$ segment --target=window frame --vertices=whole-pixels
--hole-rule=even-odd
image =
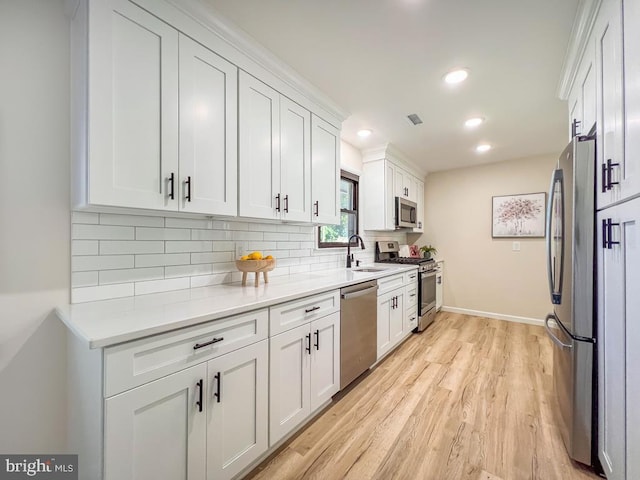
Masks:
[[[345,180],[353,183],[353,210],[340,208],[340,217],[343,213],[354,214],[355,216],[355,234],[359,234],[359,189],[360,177],[357,175],[341,169],[340,177],[340,181]],[[348,242],[321,242],[321,229],[325,226],[318,226],[317,231],[317,245],[318,249],[331,248],[345,248],[348,246]],[[353,241],[350,246],[357,246],[357,241]]]

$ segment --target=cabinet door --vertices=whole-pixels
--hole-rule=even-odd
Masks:
[[[207,368],[209,385],[207,404],[207,478],[213,480],[226,480],[233,477],[264,453],[268,447],[268,403],[267,399],[268,385],[268,339],[240,349],[208,362]]]
[[[640,298],[637,294],[637,287],[640,281],[640,198],[599,212],[598,223],[611,221],[612,227],[608,230],[605,224],[598,240],[598,268],[600,273],[598,288],[598,310],[599,438],[599,458],[608,479],[640,478],[640,473],[637,461],[637,453],[640,446],[640,435],[636,426],[640,424],[640,416],[636,404],[640,394],[640,374],[635,366],[640,365],[640,357],[637,346],[640,341]],[[627,469],[625,477],[625,462]]]
[[[385,213],[384,217],[385,221],[385,230],[395,230],[396,222],[396,207],[394,186],[395,176],[395,167],[391,162],[385,161],[384,172],[384,183],[385,187],[383,191],[378,193],[384,196],[384,207]]]
[[[180,106],[180,158],[179,163],[180,209],[185,211],[210,214],[237,215],[237,67],[184,35],[180,35],[180,88],[179,92]]]
[[[416,181],[415,187],[416,191],[416,200],[417,206],[416,210],[417,220],[417,227],[413,229],[413,233],[423,233],[424,231],[424,183],[420,181]]]
[[[403,198],[408,198],[408,194],[406,182],[407,173],[404,170],[397,166],[394,166],[394,190],[395,196]]]
[[[392,298],[395,292],[391,292],[379,296],[377,306],[377,358],[378,360],[391,348],[391,342],[390,321],[393,302]]]
[[[239,76],[239,216],[271,219],[280,217],[277,207],[281,207],[281,199],[276,198],[279,194],[280,171],[279,124],[280,94],[253,77],[241,71]]]
[[[206,396],[203,390],[206,383],[206,364],[203,363],[109,398],[105,402],[105,429],[104,476],[105,480],[204,480],[206,463]],[[201,407],[196,403],[201,400]]]
[[[333,395],[339,391],[340,385],[340,313],[333,313],[311,323],[312,346],[311,365],[311,403],[310,407],[312,412],[331,399]]]
[[[628,0],[624,2],[624,43],[625,113],[626,118],[625,127],[625,149],[624,166],[620,172],[619,185],[620,192],[619,197],[625,199],[640,194],[640,124],[637,120],[640,116],[640,85],[638,81],[640,77],[640,64],[638,60],[640,56],[640,37],[637,33],[640,26],[640,2]]]
[[[310,326],[306,324],[270,338],[269,414],[270,412],[269,429],[270,446],[274,445],[308,416],[310,412],[310,363],[311,341]]]
[[[177,174],[178,158],[178,32],[154,16],[125,0],[91,2],[89,21],[89,42],[91,54],[89,58],[88,119],[89,137],[88,146],[88,202],[92,204],[157,209],[177,209],[178,202],[168,197],[170,173]]]
[[[590,40],[588,44],[583,58],[579,75],[580,85],[579,89],[581,98],[580,101],[582,109],[582,122],[579,131],[580,134],[587,135],[596,121],[596,97],[597,99],[596,86],[595,57],[594,43]]]
[[[391,310],[390,314],[389,329],[392,348],[400,342],[404,336],[405,331],[404,327],[405,321],[406,310],[404,289],[394,291],[395,301],[394,306]]]
[[[310,155],[311,115],[309,111],[286,98],[280,96],[280,137],[281,181],[280,192],[282,200],[282,218],[286,220],[306,222],[311,222],[311,164]]]
[[[597,114],[597,173],[597,208],[602,208],[620,199],[620,182],[622,178],[621,173],[625,171],[624,145],[622,35],[621,0],[607,0],[602,2],[594,30],[596,45],[596,66]],[[610,172],[610,182],[606,173]]]
[[[312,222],[323,224],[336,225],[340,223],[339,193],[340,177],[340,145],[339,130],[316,116],[312,115],[311,151],[312,173],[312,197],[313,207]]]

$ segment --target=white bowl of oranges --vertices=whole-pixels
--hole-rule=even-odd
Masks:
[[[244,256],[243,256],[238,260],[234,261],[238,270],[243,272],[242,285],[246,286],[247,274],[251,272],[255,272],[255,280],[254,284],[257,288],[259,284],[260,273],[262,273],[264,278],[265,283],[268,283],[268,277],[267,273],[275,268],[276,264],[276,259],[270,255],[264,256],[260,251],[256,251]]]

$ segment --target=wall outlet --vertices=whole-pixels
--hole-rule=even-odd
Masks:
[[[512,244],[512,251],[520,251],[520,242],[518,242],[514,241]]]
[[[244,241],[240,242],[236,242],[235,246],[235,250],[236,258],[240,258],[248,253],[248,242]]]

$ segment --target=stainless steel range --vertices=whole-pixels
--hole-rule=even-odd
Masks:
[[[416,331],[421,332],[434,321],[436,310],[436,262],[432,259],[405,257],[400,257],[399,252],[399,243],[395,241],[377,241],[376,245],[375,262],[380,263],[409,264],[418,266],[418,324]]]

